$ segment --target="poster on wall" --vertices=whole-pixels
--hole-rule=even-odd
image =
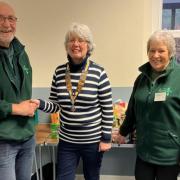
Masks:
[[[175,37],[176,47],[176,58],[178,63],[180,64],[180,37]]]

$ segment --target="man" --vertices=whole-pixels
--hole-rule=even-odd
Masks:
[[[32,89],[32,71],[30,63],[27,55],[24,49],[24,47],[15,36],[16,28],[16,23],[17,19],[14,11],[12,7],[8,4],[4,2],[0,2],[0,180],[30,180],[31,176],[33,157],[35,145],[34,132],[34,112],[36,108],[35,104],[31,103],[28,99],[31,99]]]

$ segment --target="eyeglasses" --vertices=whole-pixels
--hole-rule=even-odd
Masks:
[[[68,43],[74,44],[76,43],[83,44],[88,42],[82,39],[72,39],[68,41],[70,42]]]
[[[17,20],[18,19],[14,16],[6,16],[8,17],[1,15],[0,16],[0,23],[4,23],[7,19],[9,23],[15,23]]]

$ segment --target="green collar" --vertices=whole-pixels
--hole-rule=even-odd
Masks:
[[[149,62],[146,63],[139,67],[139,71],[149,77],[151,77],[152,73],[152,68]],[[177,64],[175,57],[172,57],[170,60],[170,62],[165,70],[161,73],[159,74],[164,74],[165,76],[169,74],[174,68]]]

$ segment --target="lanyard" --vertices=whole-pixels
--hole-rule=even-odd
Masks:
[[[86,65],[80,76],[80,79],[79,79],[77,87],[75,91],[72,90],[72,85],[71,81],[70,72],[69,63],[67,63],[65,78],[66,84],[67,89],[70,97],[71,103],[72,104],[71,111],[73,111],[74,113],[75,109],[75,101],[78,95],[82,89],[85,83],[86,77],[87,77],[88,69],[90,63],[89,60],[87,60]]]

